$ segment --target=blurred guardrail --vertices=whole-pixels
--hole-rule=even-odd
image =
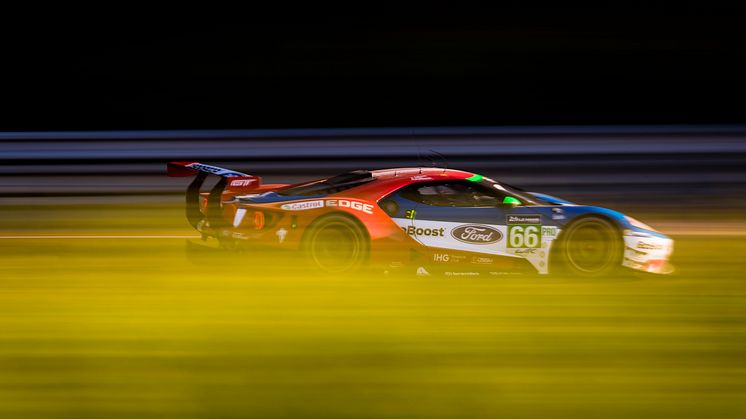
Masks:
[[[746,126],[590,126],[586,127],[509,127],[270,130],[142,131],[0,133],[0,197],[117,196],[180,195],[185,183],[163,176],[165,163],[171,160],[198,160],[261,175],[271,181],[290,182],[352,169],[429,165],[422,157],[432,150],[444,156],[449,167],[475,171],[530,188],[579,197],[598,194],[624,199],[631,193],[643,192],[662,201],[671,198],[735,196],[746,192]]]

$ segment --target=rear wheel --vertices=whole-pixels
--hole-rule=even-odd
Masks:
[[[601,277],[610,275],[618,271],[621,266],[623,254],[623,242],[618,230],[613,224],[605,219],[596,217],[588,217],[576,221],[563,231],[558,251],[558,260],[560,269],[568,274],[587,277]]]
[[[341,215],[332,215],[323,218],[312,225],[304,239],[303,249],[306,257],[311,266],[322,272],[331,273],[347,273],[357,271],[363,268],[367,263],[369,251],[369,239],[361,225],[349,217]]]

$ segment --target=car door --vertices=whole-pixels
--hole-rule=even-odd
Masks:
[[[508,252],[506,217],[511,213],[512,206],[502,204],[507,194],[491,189],[477,183],[463,180],[427,182],[413,184],[398,190],[394,197],[400,209],[394,220],[410,237],[427,247],[457,250],[478,253],[511,256]]]

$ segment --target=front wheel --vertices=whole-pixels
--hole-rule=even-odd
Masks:
[[[311,266],[322,272],[335,274],[353,272],[361,269],[367,264],[369,249],[369,239],[361,225],[349,217],[341,215],[332,215],[323,218],[312,225],[304,239],[303,250],[306,258]]]
[[[573,223],[563,231],[557,252],[557,264],[559,269],[565,273],[577,276],[590,277],[600,277],[612,275],[620,269],[623,255],[623,242],[618,230],[613,224],[605,219],[596,217],[587,217]]]

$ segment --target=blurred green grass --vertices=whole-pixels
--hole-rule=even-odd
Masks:
[[[746,416],[746,242],[740,237],[675,236],[677,275],[623,277],[600,281],[548,277],[450,278],[407,278],[372,275],[352,277],[319,277],[292,266],[276,271],[272,254],[215,262],[199,268],[187,262],[181,239],[88,239],[0,240],[0,418],[289,418],[308,417],[341,418],[585,417],[733,418]],[[77,213],[69,228],[93,232],[135,228],[139,217],[106,219],[107,211]],[[157,220],[164,220],[163,231],[174,233],[184,224],[165,210],[153,215],[140,231],[159,233]],[[59,225],[59,214],[50,213],[42,232]],[[20,223],[7,230],[23,231]]]

